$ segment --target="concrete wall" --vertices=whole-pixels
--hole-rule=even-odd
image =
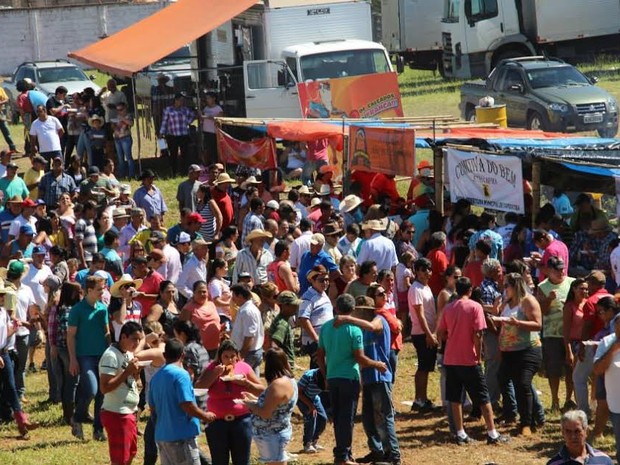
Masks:
[[[67,53],[84,47],[129,26],[169,4],[163,1],[150,3],[126,4],[111,4],[25,9],[0,9],[0,42],[2,46],[2,58],[0,62],[0,74],[10,75],[18,65],[25,61],[52,60],[67,57]]]

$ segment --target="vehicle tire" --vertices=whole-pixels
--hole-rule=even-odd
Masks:
[[[468,106],[466,110],[465,116],[465,120],[469,122],[475,123],[476,121],[476,114],[475,107],[471,106]]]
[[[527,124],[527,129],[532,130],[540,130],[545,131],[545,123],[543,118],[538,112],[534,111],[534,112],[530,113],[528,117]]]
[[[597,132],[600,138],[614,138],[618,132],[618,128],[616,127],[614,128],[608,128],[598,129]]]

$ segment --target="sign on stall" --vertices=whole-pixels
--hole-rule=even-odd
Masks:
[[[451,148],[446,148],[446,170],[450,188],[451,201],[455,202],[461,198],[465,198],[475,205],[495,210],[516,212],[521,214],[525,213],[524,206],[522,168],[521,158],[510,156],[500,156],[483,153],[463,151]]]
[[[217,127],[216,129],[219,157],[221,161],[225,163],[236,164],[264,170],[277,168],[275,143],[273,139],[269,137],[261,138],[248,141],[242,141],[234,138]]]
[[[415,163],[415,130],[411,128],[387,127],[375,127],[350,125],[349,130],[349,170],[369,171],[392,175],[411,176],[414,171]]]

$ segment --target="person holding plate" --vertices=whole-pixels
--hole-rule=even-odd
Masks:
[[[211,455],[212,465],[228,465],[230,459],[234,465],[249,465],[252,435],[251,426],[250,411],[244,403],[240,401],[243,391],[258,395],[265,389],[251,367],[241,359],[238,347],[230,340],[224,340],[218,350],[215,360],[207,366],[198,380],[195,384],[196,388],[209,388],[209,395],[207,399],[207,411],[215,413],[215,419],[206,429],[206,435]]]

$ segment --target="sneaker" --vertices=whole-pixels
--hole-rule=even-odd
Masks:
[[[306,443],[304,446],[304,453],[312,454],[317,453],[317,450],[312,443]]]
[[[457,435],[456,437],[456,441],[457,445],[466,445],[475,442],[472,438],[467,435],[465,437],[461,437]]]
[[[422,413],[432,412],[437,410],[441,410],[442,407],[440,406],[435,405],[430,399],[427,399],[422,405],[419,411]]]
[[[373,463],[384,460],[384,458],[383,454],[375,452],[369,452],[366,456],[356,459],[357,464],[358,463]]]
[[[325,450],[325,446],[324,448],[321,444],[320,446],[316,441],[311,445],[315,448],[316,451],[321,451]]]
[[[502,444],[506,443],[510,441],[510,437],[508,436],[503,435],[499,435],[495,438],[491,438],[488,434],[487,437],[487,444],[489,445]]]
[[[571,400],[565,402],[562,408],[562,412],[564,412],[575,409],[577,408],[577,404]]]
[[[82,423],[77,422],[73,421],[71,427],[71,434],[75,437],[81,440],[84,440],[84,437]]]
[[[104,432],[102,431],[94,431],[93,434],[93,439],[96,441],[103,442],[107,441],[107,439]]]
[[[411,407],[411,411],[420,411],[424,404],[424,403],[418,400],[416,400],[412,403]]]

